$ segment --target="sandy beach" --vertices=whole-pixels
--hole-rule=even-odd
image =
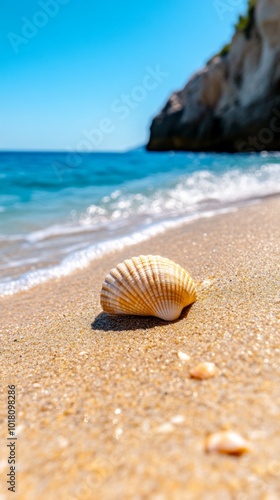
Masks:
[[[280,198],[271,198],[223,215],[207,218],[169,230],[159,236],[96,260],[87,268],[60,280],[54,280],[23,293],[1,299],[1,414],[0,499],[4,500],[12,495],[7,489],[7,384],[16,385],[17,411],[17,497],[23,500],[51,499],[136,500],[217,500],[278,499],[280,490],[280,362],[280,298],[279,275],[280,251]],[[169,323],[153,318],[129,317],[111,317],[102,312],[99,302],[100,289],[106,273],[122,260],[141,254],[159,254],[174,260],[186,268],[197,283],[198,301],[185,312],[177,322]],[[205,453],[205,439],[208,434],[224,429],[234,429],[251,443],[251,451],[239,457]],[[213,361],[218,367],[217,377],[202,381],[192,379],[188,372],[199,361]],[[185,352],[191,358],[183,362],[177,352]]]

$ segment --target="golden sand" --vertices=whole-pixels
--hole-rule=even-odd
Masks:
[[[50,282],[1,301],[1,396],[0,499],[11,498],[13,494],[7,491],[7,384],[16,384],[18,439],[17,499],[162,500],[217,500],[278,499],[280,488],[280,244],[280,200],[274,197],[261,204],[242,208],[236,212],[202,220],[176,228],[137,246],[132,246],[93,262],[91,266],[68,277]],[[164,255],[186,268],[198,284],[198,301],[177,321],[171,324],[155,318],[127,317],[110,317],[100,311],[99,294],[103,279],[109,270],[120,262],[140,253]],[[228,429],[238,432],[250,443],[251,451],[239,457],[205,453],[204,443],[208,434]],[[202,361],[215,363],[219,376],[201,381],[189,377],[190,368]]]

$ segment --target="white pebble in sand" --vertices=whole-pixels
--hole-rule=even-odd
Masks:
[[[185,417],[182,415],[175,415],[175,416],[170,419],[172,420],[170,420],[172,424],[181,424],[185,421]]]
[[[156,432],[159,433],[166,434],[170,433],[174,430],[174,426],[171,423],[167,422],[157,427]]]
[[[179,359],[182,361],[189,361],[191,358],[188,354],[180,351],[177,354]]]

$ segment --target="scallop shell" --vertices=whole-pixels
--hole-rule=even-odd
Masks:
[[[101,290],[101,304],[104,311],[111,314],[123,314],[147,316],[155,316],[167,321],[171,321],[176,319],[180,316],[182,309],[195,301],[197,297],[193,280],[187,272],[181,266],[166,258],[151,255],[145,256],[141,256],[126,260],[111,271],[106,277]]]

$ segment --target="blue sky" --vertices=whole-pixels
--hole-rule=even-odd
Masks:
[[[90,140],[91,150],[126,150],[146,143],[152,117],[162,108],[171,92],[181,88],[194,71],[198,69],[231,38],[238,15],[245,11],[247,0],[144,0],[137,2],[129,0],[38,0],[11,0],[3,5],[0,20],[0,61],[1,67],[0,90],[0,150],[87,150]]]

